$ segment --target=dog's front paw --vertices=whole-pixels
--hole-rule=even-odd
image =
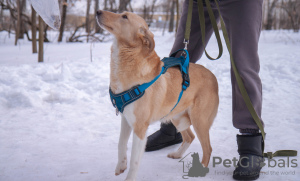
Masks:
[[[135,179],[127,179],[124,181],[135,181]]]
[[[127,162],[128,161],[124,160],[120,162],[119,162],[116,167],[115,172],[116,177],[118,175],[119,175],[125,171],[127,167]]]
[[[181,154],[180,154],[176,152],[171,152],[173,153],[169,153],[167,156],[167,157],[175,159],[178,159],[182,157]]]

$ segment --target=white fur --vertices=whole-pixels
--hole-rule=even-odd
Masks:
[[[168,154],[168,157],[177,159],[182,157],[186,150],[189,148],[190,144],[191,143],[185,142],[181,145],[181,146],[176,152],[172,152]]]
[[[131,127],[132,129],[135,122],[136,122],[136,118],[134,114],[134,107],[135,103],[134,102],[132,103],[127,105],[124,109],[123,114],[125,117],[128,123]]]
[[[176,125],[176,129],[180,132],[185,130],[190,127],[191,123],[189,122],[189,118],[188,120],[185,116],[182,115],[186,112],[182,112],[178,114],[173,117],[174,120],[180,120],[178,125]]]
[[[115,170],[115,174],[118,175],[124,172],[124,171],[127,167],[127,156],[126,152],[127,150],[127,146],[128,140],[132,130],[124,116],[122,116],[121,121],[121,128],[119,140],[118,149],[118,163]]]
[[[111,72],[112,70],[111,74],[115,75],[115,77],[119,77],[117,76],[118,74],[119,58],[119,54],[118,43],[116,39],[114,38],[112,46],[111,61]],[[121,84],[120,80],[117,79],[116,82],[117,88],[114,93],[117,94],[122,92],[123,90],[122,84]]]
[[[142,141],[136,134],[133,134],[133,142],[131,155],[130,166],[128,174],[126,180],[131,181],[135,180],[139,166],[140,160],[144,152],[147,139],[147,137],[145,136]]]

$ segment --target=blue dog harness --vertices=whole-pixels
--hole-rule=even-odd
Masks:
[[[189,75],[188,71],[189,67],[189,55],[187,50],[185,49],[180,49],[172,54],[170,57],[166,57],[160,60],[164,62],[164,65],[159,75],[157,76],[151,81],[150,82],[135,86],[128,90],[118,94],[114,94],[111,89],[111,87],[109,90],[111,101],[113,105],[116,109],[116,113],[118,116],[118,112],[119,112],[123,113],[125,106],[135,101],[140,98],[144,95],[146,89],[152,85],[160,76],[166,72],[168,68],[172,67],[177,66],[179,67],[182,75],[183,80],[182,85],[182,91],[180,92],[178,100],[176,104],[172,109],[170,112],[176,107],[180,100],[184,91],[189,87],[190,83]],[[181,51],[184,51],[186,56],[185,57],[181,55],[180,57],[176,58],[176,54]]]

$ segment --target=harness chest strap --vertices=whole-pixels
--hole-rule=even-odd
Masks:
[[[151,86],[160,76],[166,72],[168,68],[172,67],[177,66],[179,67],[182,74],[183,81],[182,84],[182,91],[180,92],[178,100],[176,104],[170,112],[176,107],[180,100],[184,91],[189,87],[190,83],[188,71],[189,65],[189,55],[187,51],[188,50],[181,49],[172,54],[170,57],[166,57],[162,60],[160,60],[164,62],[164,65],[159,75],[158,75],[151,81],[147,83],[133,87],[130,89],[125,91],[118,94],[114,94],[111,89],[110,87],[109,92],[111,100],[111,101],[113,105],[116,109],[116,113],[120,112],[123,113],[125,107],[129,104],[137,100],[143,96],[145,92],[145,90]],[[175,57],[178,52],[181,52],[179,51],[184,51],[186,55],[186,57],[180,56],[182,57],[177,58]]]

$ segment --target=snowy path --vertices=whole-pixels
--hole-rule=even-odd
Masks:
[[[30,42],[21,41],[19,46],[15,47],[12,42],[14,38],[8,39],[6,34],[0,32],[0,181],[39,181],[66,180],[70,181],[83,180],[99,181],[124,180],[127,172],[117,177],[113,175],[117,159],[117,146],[120,127],[120,117],[116,117],[108,96],[110,49],[111,42],[105,43],[98,43],[93,46],[93,62],[90,61],[90,44],[82,43],[71,44],[61,43],[51,43],[45,45],[45,63],[37,64],[37,55],[32,55]],[[265,151],[274,151],[280,149],[295,149],[300,151],[300,107],[300,34],[283,31],[262,32],[259,48],[261,63],[261,77],[263,84],[263,116],[266,126],[267,138]],[[231,159],[238,156],[235,137],[238,131],[231,126],[231,100],[230,67],[229,56],[226,51],[221,59],[213,62],[205,58],[198,62],[211,70],[216,76],[219,82],[220,105],[218,115],[211,129],[212,157],[222,157],[222,159]],[[183,171],[181,162],[166,157],[167,153],[177,148],[179,144],[159,151],[144,154],[138,175],[138,180],[152,181],[157,180],[182,180]],[[271,168],[264,167],[260,180],[299,180],[300,176],[299,161],[297,161],[299,167]],[[189,180],[232,180],[231,174],[233,170],[232,166],[228,168],[218,165],[213,169],[211,158],[209,173],[205,177]],[[160,32],[155,32],[156,50],[160,57],[167,56],[174,40],[174,34],[169,34],[162,37]],[[201,146],[196,139],[186,153],[197,151],[202,158]],[[207,48],[212,54],[216,55],[216,42],[213,38]],[[150,126],[148,134],[152,133],[159,127],[158,123]],[[276,171],[287,171],[290,175],[270,175]],[[132,141],[130,139],[128,147],[128,154],[130,155]],[[300,156],[292,158],[298,160]]]

